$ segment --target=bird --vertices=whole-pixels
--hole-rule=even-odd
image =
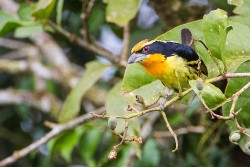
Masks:
[[[194,80],[198,78],[202,75],[208,76],[207,67],[197,53],[193,48],[193,41],[192,35],[189,29],[184,29],[181,31],[182,43],[174,41],[168,41],[156,39],[146,39],[141,41],[134,46],[131,51],[131,55],[128,60],[128,64],[137,63],[143,66],[148,74],[160,80],[163,84],[163,85],[172,90],[179,93],[180,96],[182,96],[182,90],[189,87],[188,80]],[[161,109],[169,97],[166,97],[164,104],[161,103],[160,105]]]

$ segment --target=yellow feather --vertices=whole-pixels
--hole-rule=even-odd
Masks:
[[[147,39],[143,40],[138,43],[132,48],[131,53],[134,53],[140,51],[144,46],[149,45],[156,41],[157,40],[152,40]]]
[[[181,88],[187,88],[188,86],[188,81],[193,79],[197,79],[198,77],[192,68],[188,66],[186,60],[182,58],[177,55],[174,55],[166,58],[161,54],[150,54],[147,59],[146,59],[139,63],[146,69],[147,73],[159,79],[166,86],[171,89],[178,89],[178,81],[180,84]]]

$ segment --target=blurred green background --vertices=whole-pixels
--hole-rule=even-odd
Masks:
[[[38,2],[29,0],[1,0],[0,5],[1,12],[14,13],[23,17],[21,23],[15,20],[8,24],[4,33],[3,21],[14,18],[0,14],[0,28],[1,32],[0,47],[0,159],[4,159],[14,151],[24,147],[44,136],[50,129],[44,125],[44,121],[58,122],[60,113],[70,91],[87,71],[88,67],[87,63],[96,60],[103,63],[103,70],[100,66],[88,68],[100,69],[85,79],[90,81],[88,90],[82,93],[83,99],[78,113],[73,113],[81,115],[105,106],[106,99],[111,88],[122,79],[125,68],[121,62],[109,61],[93,49],[89,49],[89,44],[81,45],[74,38],[85,36],[83,27],[87,27],[92,40],[96,42],[114,55],[120,55],[123,47],[123,26],[127,26],[122,21],[131,16],[129,36],[130,35],[128,50],[139,41],[147,38],[152,39],[179,25],[201,19],[212,10],[220,8],[228,12],[229,16],[241,15],[238,21],[249,26],[249,18],[246,13],[250,10],[249,0],[245,0],[242,7],[237,7],[228,4],[227,0],[131,0],[116,4],[115,8],[121,12],[129,3],[134,10],[126,12],[118,22],[112,21],[109,3],[113,0],[90,0],[93,4],[86,21],[84,20],[89,0],[68,0],[48,1],[41,1],[46,7],[46,2],[53,6],[49,19],[45,17],[46,13],[39,13],[42,9],[38,9],[33,19],[29,14],[30,12],[28,7]],[[199,101],[195,99],[188,105],[179,102],[168,108],[167,114],[171,124],[178,134],[180,149],[174,153],[170,152],[174,147],[174,141],[167,131],[164,121],[155,113],[151,113],[140,118],[141,136],[145,137],[142,145],[131,143],[123,144],[118,150],[117,159],[110,161],[107,157],[113,146],[121,140],[108,128],[106,119],[95,119],[62,134],[30,154],[11,165],[15,167],[61,167],[65,166],[72,167],[118,166],[153,167],[229,167],[237,166],[242,167],[250,167],[250,158],[228,139],[229,129],[223,121],[210,119],[210,115],[204,113]],[[66,37],[56,31],[52,28],[55,23],[75,36]],[[22,28],[29,25],[38,27],[29,29],[16,29],[20,23]],[[46,37],[33,34],[44,30],[48,33]],[[77,107],[73,101],[71,107]],[[18,7],[23,8],[17,12]],[[237,16],[231,19],[237,20]],[[111,64],[115,66],[108,68]]]

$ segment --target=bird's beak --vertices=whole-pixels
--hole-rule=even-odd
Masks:
[[[138,53],[134,53],[129,57],[128,62],[128,64],[130,64],[143,61],[146,57],[146,55]]]

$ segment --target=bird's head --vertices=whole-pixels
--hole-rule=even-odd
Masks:
[[[133,47],[131,51],[131,55],[128,60],[129,65],[130,64],[135,63],[140,63],[144,61],[144,60],[148,58],[151,52],[151,44],[155,41],[153,40],[146,39],[138,43]]]

